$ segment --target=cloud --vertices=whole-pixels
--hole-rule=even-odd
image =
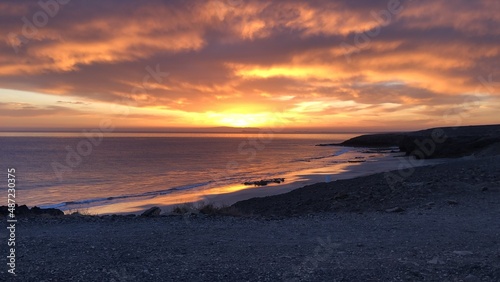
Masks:
[[[91,102],[130,104],[138,108],[153,108],[179,112],[186,116],[241,111],[264,113],[276,111],[292,111],[297,120],[317,115],[318,125],[329,125],[329,115],[367,117],[377,116],[385,118],[389,124],[396,118],[423,120],[439,118],[441,111],[456,106],[468,95],[487,95],[489,107],[499,107],[500,88],[495,81],[500,81],[498,65],[500,58],[500,3],[494,0],[469,1],[460,0],[451,5],[446,1],[400,1],[394,10],[390,8],[393,1],[263,1],[235,1],[221,0],[199,1],[100,1],[73,1],[61,6],[56,14],[48,17],[46,25],[36,27],[36,14],[43,10],[39,4],[24,1],[1,3],[0,33],[5,34],[5,41],[0,42],[0,88],[21,90],[60,96],[60,105],[77,106],[74,102],[64,103],[66,95],[82,99],[91,108]],[[10,109],[2,115],[20,115],[22,110],[28,115],[43,114],[50,111],[62,114],[65,110],[54,104],[54,108]],[[149,70],[157,66],[170,74],[156,81]],[[481,117],[494,122],[493,117]],[[485,84],[491,74],[492,82]],[[319,122],[322,113],[326,118]]]
[[[87,103],[79,101],[75,102],[71,101],[57,101],[57,103],[62,104],[80,105],[88,105],[91,103]]]
[[[65,107],[57,106],[52,106],[42,107],[35,105],[24,103],[0,103],[0,116],[9,117],[37,117],[44,116],[61,115],[65,115],[69,114],[74,115],[83,114],[76,111]]]

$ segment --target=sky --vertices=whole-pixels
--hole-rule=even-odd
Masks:
[[[39,1],[0,1],[0,69],[0,130],[22,129],[97,128],[105,120],[117,128],[241,127],[280,128],[309,128],[336,131],[377,130],[408,130],[444,126],[500,123],[500,1],[496,0],[409,0],[405,1],[391,0],[325,1],[165,0],[136,1],[128,0],[43,0]]]

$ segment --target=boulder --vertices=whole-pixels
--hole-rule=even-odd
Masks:
[[[0,206],[0,216],[7,216],[9,214],[8,207],[9,206]]]
[[[155,206],[148,209],[141,214],[142,217],[152,217],[159,216],[161,212],[161,210],[160,208]]]
[[[16,212],[14,212],[16,216],[29,216],[30,214],[30,209],[25,205],[18,206],[16,203],[15,211]]]
[[[25,205],[18,206],[16,203],[15,208],[15,212],[14,210],[15,215],[21,217],[36,216],[41,215],[60,216],[64,215],[64,212],[58,209],[52,208],[44,209],[37,207],[36,206],[30,209]],[[0,216],[8,216],[10,213],[8,207],[9,206],[0,206]]]
[[[36,206],[35,206],[30,209],[32,215],[45,215],[56,216],[60,216],[64,215],[64,212],[58,209],[52,208],[43,209]]]

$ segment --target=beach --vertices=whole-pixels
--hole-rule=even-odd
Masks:
[[[210,216],[202,214],[177,215],[169,214],[148,218],[136,216],[91,216],[37,217],[20,219],[18,226],[18,248],[17,281],[58,281],[62,279],[74,281],[353,281],[498,281],[500,277],[500,174],[498,157],[453,160],[449,163],[417,168],[405,181],[405,185],[388,196],[379,185],[385,181],[384,173],[329,183],[350,188],[349,196],[335,199],[322,182],[286,194],[237,203],[243,214],[236,216]],[[359,203],[348,200],[361,193],[368,195]],[[331,205],[325,207],[326,199]],[[6,239],[3,232],[0,240]]]
[[[351,152],[343,162],[322,155],[323,165],[288,173],[285,182],[241,189],[241,184],[233,190],[219,186],[203,191],[205,202],[152,206],[150,201],[141,206],[135,199],[131,203],[142,208],[140,212],[119,211],[120,206],[111,207],[113,212],[96,214],[87,210],[65,213],[56,209],[41,209],[16,206],[15,229],[10,221],[5,223],[9,233],[0,233],[0,240],[10,242],[14,233],[15,250],[9,254],[15,257],[15,276],[10,275],[5,268],[0,271],[1,275],[15,281],[308,281],[500,281],[500,158],[495,141],[497,132],[492,130],[485,140],[481,131],[475,136],[469,130],[465,139],[455,135],[451,145],[461,144],[466,150],[446,152],[449,146],[421,147],[422,152],[387,149],[374,145],[370,150],[363,146],[335,144],[333,149],[336,155]],[[408,135],[403,138],[415,138],[415,143],[430,141],[433,135]],[[424,159],[414,158],[424,151],[429,152]],[[157,204],[161,196],[153,195]]]

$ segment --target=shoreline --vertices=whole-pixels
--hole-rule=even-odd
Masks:
[[[350,180],[395,170],[402,164],[407,164],[407,158],[398,153],[389,153],[384,156],[373,159],[366,157],[366,162],[354,163],[335,163],[328,166],[302,170],[284,175],[286,182],[279,184],[273,184],[255,187],[239,184],[211,187],[201,190],[188,190],[172,194],[145,197],[128,201],[118,201],[114,203],[107,203],[103,205],[91,206],[83,204],[79,207],[67,209],[61,209],[66,216],[75,213],[95,216],[118,215],[139,215],[150,208],[158,206],[163,214],[170,214],[174,208],[186,206],[193,210],[200,206],[211,205],[218,207],[228,207],[238,202],[272,196],[279,196],[307,186],[312,186],[327,182],[334,182],[340,180]],[[453,159],[433,159],[422,162],[419,166],[429,166],[444,163],[453,162]],[[46,209],[60,209],[55,205],[53,206],[40,206]]]
[[[385,172],[396,169],[401,162],[400,153],[388,153],[387,155],[371,159],[366,155],[366,162],[356,163],[337,163],[322,167],[298,171],[291,173],[275,176],[285,178],[285,182],[281,184],[272,184],[265,186],[252,187],[239,184],[216,186],[205,188],[200,190],[196,189],[181,191],[175,193],[164,195],[145,197],[128,201],[107,202],[105,205],[88,206],[84,204],[77,208],[63,209],[66,214],[77,212],[88,214],[100,215],[121,214],[139,214],[152,207],[157,207],[161,208],[163,213],[167,213],[172,211],[176,207],[187,205],[195,206],[208,204],[218,206],[230,206],[237,202],[253,198],[277,195],[286,193],[305,186],[323,182],[327,182],[344,179],[349,179],[381,172]],[[449,161],[448,160],[426,160],[422,165],[430,165]]]

